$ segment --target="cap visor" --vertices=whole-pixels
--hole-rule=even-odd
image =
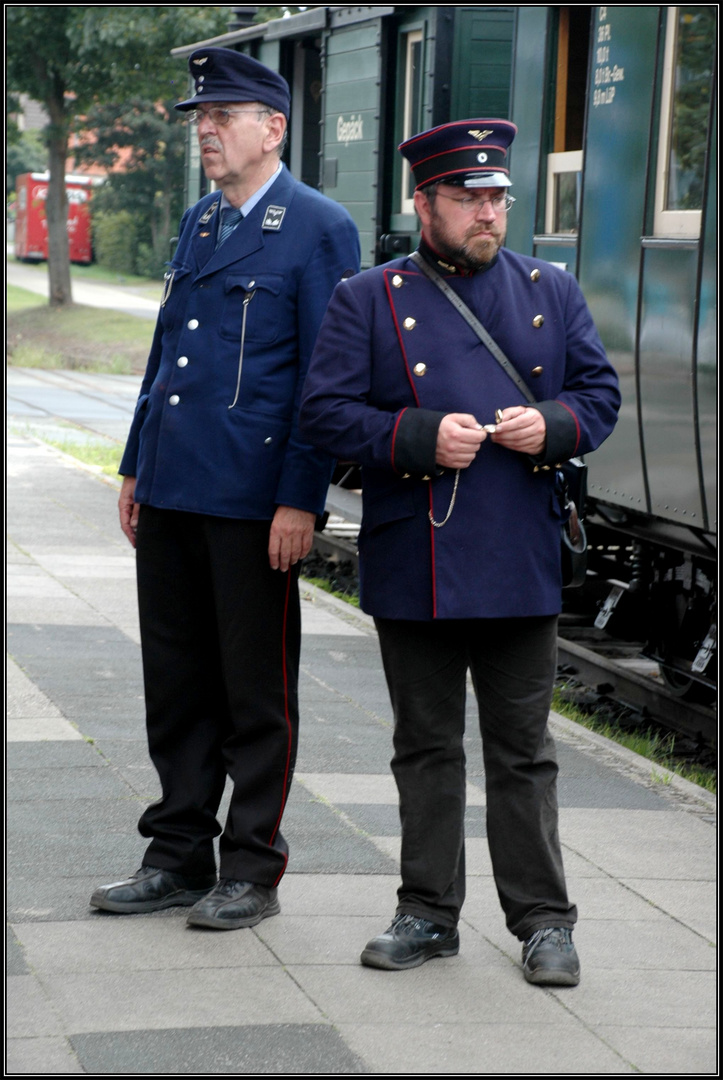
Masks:
[[[504,173],[486,173],[472,176],[465,178],[463,186],[466,188],[508,187],[513,185],[511,181]]]

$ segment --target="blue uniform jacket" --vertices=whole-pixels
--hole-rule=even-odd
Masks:
[[[482,425],[494,423],[495,410],[528,402],[451,304],[407,257],[367,271],[337,286],[319,334],[304,391],[300,421],[302,435],[339,458],[363,465],[363,518],[359,541],[362,608],[379,617],[417,620],[551,615],[561,610],[560,507],[554,488],[554,470],[537,469],[529,457],[485,440],[471,466],[461,471],[453,510],[447,524],[435,529],[429,519],[443,522],[453,497],[455,470],[440,470],[435,463],[437,430],[442,417],[449,412],[472,413]],[[465,277],[445,275],[507,355],[538,400],[547,425],[547,446],[537,465],[549,465],[595,449],[613,430],[620,401],[617,377],[608,360],[575,277],[552,266],[502,249],[490,268]]]
[[[359,270],[358,230],[344,208],[294,179],[285,168],[272,186],[221,247],[215,251],[220,191],[204,197],[183,216],[179,242],[168,274],[149,360],[119,472],[136,477],[135,500],[155,507],[244,519],[272,519],[277,506],[282,505],[322,513],[332,467],[330,456],[302,441],[298,432],[298,411],[301,389],[321,321],[333,289],[345,273]],[[239,358],[245,317],[243,364]]]

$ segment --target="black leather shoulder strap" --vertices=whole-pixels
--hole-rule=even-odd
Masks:
[[[508,376],[516,385],[528,402],[535,404],[537,400],[532,394],[529,388],[502,350],[460,297],[424,258],[418,250],[409,255],[411,259],[419,268],[440,290],[475,332],[485,346],[498,362]]]

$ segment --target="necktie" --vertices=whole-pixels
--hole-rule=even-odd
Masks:
[[[221,213],[221,219],[216,247],[217,248],[221,246],[239,222],[242,216],[241,210],[233,207],[226,207]]]

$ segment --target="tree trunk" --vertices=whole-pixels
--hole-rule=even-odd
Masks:
[[[64,125],[53,125],[52,134],[48,141],[49,151],[49,172],[50,176],[46,202],[46,210],[48,233],[48,255],[49,301],[52,306],[62,306],[72,303],[72,297],[69,255],[69,242],[67,228],[67,197],[65,183],[65,171],[68,143],[67,133]]]

